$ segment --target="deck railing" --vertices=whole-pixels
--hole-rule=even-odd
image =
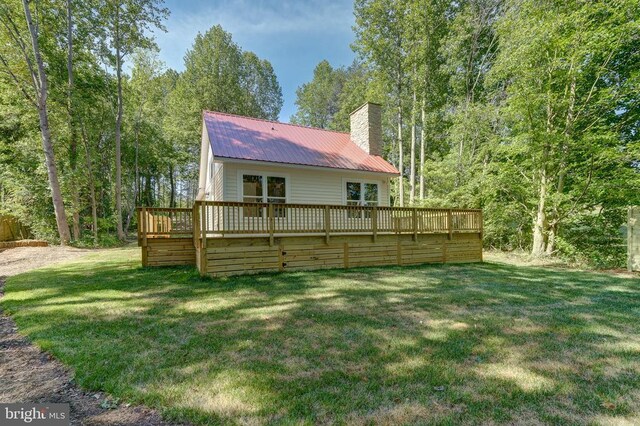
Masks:
[[[475,209],[443,209],[396,207],[260,203],[197,201],[192,209],[178,208],[138,208],[138,231],[139,239],[173,237],[214,238],[229,235],[262,235],[272,237],[282,235],[306,235],[310,234],[325,235],[328,239],[331,235],[344,234],[368,234],[374,237],[379,234],[426,234],[435,233],[450,234],[465,232],[482,232],[482,211]]]
[[[338,234],[371,234],[371,235],[396,233],[411,234],[440,233],[451,234],[461,232],[482,232],[482,210],[470,209],[441,209],[330,205],[258,203],[199,201],[194,208],[197,213],[198,228],[203,238],[237,234],[266,235],[270,236],[304,234],[323,234],[327,236]]]
[[[193,209],[186,208],[141,207],[137,209],[138,217],[138,240],[140,241],[145,238],[191,237],[193,234]]]

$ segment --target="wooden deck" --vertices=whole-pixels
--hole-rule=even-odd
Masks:
[[[344,268],[378,265],[404,265],[434,262],[482,262],[482,211],[469,209],[440,209],[291,204],[274,204],[200,201],[192,209],[138,208],[138,241],[142,249],[143,266],[194,264],[203,275],[218,276],[260,272],[328,268]]]

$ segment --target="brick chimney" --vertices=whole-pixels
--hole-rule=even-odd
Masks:
[[[350,114],[350,131],[351,141],[370,154],[380,156],[382,155],[382,134],[381,111],[381,105],[369,102],[367,102]]]

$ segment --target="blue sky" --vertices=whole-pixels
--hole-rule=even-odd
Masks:
[[[303,1],[281,0],[262,0],[258,1],[240,0],[165,0],[165,4],[172,12],[166,23],[167,33],[156,33],[156,39],[160,49],[160,57],[168,66],[177,70],[183,70],[183,58],[198,32],[205,32],[214,25],[219,24],[227,31],[232,33],[234,41],[243,49],[255,52],[258,56],[271,62],[282,87],[284,103],[279,119],[288,123],[290,115],[295,112],[295,91],[297,87],[312,79],[314,65],[326,58],[333,66],[348,65],[355,58],[350,46],[354,38],[352,28],[354,22],[352,0],[307,0]]]

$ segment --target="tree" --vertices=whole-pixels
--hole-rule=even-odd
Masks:
[[[407,25],[410,29],[411,37],[408,44],[407,66],[412,70],[411,83],[414,89],[414,98],[412,102],[412,138],[411,195],[415,199],[415,158],[417,130],[415,123],[420,121],[419,172],[419,184],[418,197],[422,202],[425,197],[425,162],[436,139],[443,134],[443,124],[442,110],[447,92],[447,76],[441,71],[444,64],[444,56],[441,51],[441,47],[448,32],[447,13],[450,7],[450,2],[445,0],[438,0],[426,2],[422,0],[416,0],[409,3],[409,13]],[[418,107],[420,111],[420,119],[416,117]]]
[[[405,40],[407,36],[405,27],[407,10],[407,1],[377,0],[356,0],[354,7],[356,22],[354,29],[356,34],[355,49],[365,60],[370,62],[382,79],[391,86],[391,94],[395,100],[397,133],[396,144],[398,155],[397,164],[401,175],[398,181],[398,197],[400,206],[404,206],[404,155],[402,130],[403,126],[403,98],[405,94],[407,77],[403,68],[406,58]]]
[[[374,74],[371,69],[361,62],[355,60],[351,65],[343,69],[345,75],[341,90],[338,96],[338,108],[331,118],[329,127],[333,130],[349,132],[350,128],[350,114],[366,102],[370,101],[382,104],[385,96],[381,94],[378,86],[374,81]]]
[[[637,140],[640,116],[637,93],[640,82],[637,66],[640,56],[637,2],[624,0],[613,2],[577,2],[518,0],[406,1],[364,0],[355,2],[356,28],[355,49],[364,63],[363,73],[347,78],[338,97],[339,110],[331,117],[333,127],[348,130],[348,104],[363,101],[375,94],[395,116],[383,114],[386,159],[396,163],[409,178],[409,199],[430,206],[482,207],[484,214],[484,240],[487,245],[502,248],[526,248],[536,255],[562,254],[577,259],[587,258],[598,264],[619,264],[624,255],[619,235],[624,204],[640,203],[640,145]],[[306,102],[304,116],[325,113],[323,107]],[[405,157],[403,134],[410,133],[409,158]],[[301,87],[313,87],[315,81]]]
[[[628,68],[619,66],[626,61],[621,56],[636,48],[638,31],[627,19],[634,9],[630,1],[610,5],[546,2],[545,7],[534,1],[521,1],[510,4],[498,27],[502,42],[492,76],[505,83],[506,95],[502,110],[512,130],[511,143],[520,153],[522,165],[526,167],[525,175],[536,192],[530,196],[535,206],[533,217],[532,255],[553,254],[561,223],[577,211],[596,207],[597,200],[589,201],[590,190],[604,166],[613,177],[612,168],[629,168],[629,163],[620,144],[618,129],[612,125],[621,99],[627,96]]]
[[[275,119],[279,114],[282,104],[282,91],[269,61],[259,59],[255,54],[243,51],[233,40],[231,34],[225,31],[220,25],[216,25],[203,34],[198,34],[191,49],[185,54],[185,69],[178,77],[174,88],[168,98],[168,112],[164,124],[166,135],[177,146],[176,155],[180,156],[183,165],[181,173],[193,182],[197,181],[199,151],[200,145],[193,142],[200,140],[203,110],[217,111],[268,119]]]
[[[313,78],[309,83],[305,83],[296,90],[296,99],[295,103],[298,109],[296,113],[290,118],[290,122],[307,126],[322,128],[327,128],[331,127],[333,118],[337,112],[339,107],[339,97],[346,79],[346,74],[345,70],[339,68],[334,70],[327,60],[322,60],[314,69]]]
[[[123,227],[122,200],[122,159],[121,146],[123,109],[122,68],[124,60],[136,48],[149,48],[155,45],[149,33],[157,28],[163,30],[162,20],[168,15],[168,9],[161,7],[162,0],[115,0],[102,3],[100,13],[102,21],[106,23],[104,29],[105,43],[109,51],[109,58],[115,67],[117,87],[117,110],[115,126],[115,161],[116,171],[115,196],[117,227],[117,235],[120,240],[125,240],[125,231]]]
[[[260,59],[255,53],[246,51],[242,53],[241,72],[240,76],[241,80],[241,86],[246,97],[246,104],[243,108],[246,115],[263,118],[276,121],[283,104],[282,91],[270,61]]]
[[[26,37],[30,42],[25,42],[25,36],[19,28],[15,4],[6,4],[1,6],[0,22],[4,28],[3,35],[13,48],[13,52],[0,52],[0,60],[5,74],[17,87],[23,94],[26,100],[37,109],[39,118],[41,136],[43,149],[60,242],[64,245],[70,241],[70,234],[58,174],[49,120],[48,99],[48,85],[47,72],[40,45],[40,27],[34,24],[32,17],[31,7],[28,0],[22,0],[22,6],[28,32]]]

